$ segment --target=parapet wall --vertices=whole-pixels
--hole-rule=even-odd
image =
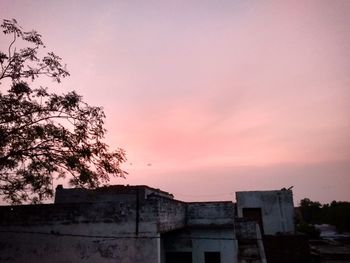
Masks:
[[[126,204],[114,203],[92,203],[70,204],[54,204],[34,205],[12,206],[4,206],[0,207],[0,226],[13,225],[20,225],[24,226],[35,225],[46,225],[61,224],[65,225],[69,224],[92,223],[117,223],[134,221],[135,215],[135,202],[130,202]]]
[[[173,195],[164,191],[146,186],[140,185],[132,186],[126,185],[116,185],[94,189],[70,188],[64,188],[60,185],[56,188],[55,199],[55,204],[65,203],[104,202],[110,202],[133,201],[137,198],[142,202],[150,196],[158,196],[170,199],[172,199]]]
[[[233,227],[234,219],[234,206],[232,202],[196,202],[192,203],[187,203],[187,225],[190,226],[229,226]]]
[[[132,263],[151,262],[159,262],[159,244],[160,236],[157,230],[157,224],[156,220],[158,207],[154,204],[140,205],[138,210],[136,201],[131,202],[117,202],[70,204],[33,205],[0,207],[0,262],[49,262],[53,263],[68,262],[87,262],[91,263],[108,262]]]
[[[179,201],[171,199],[161,198],[156,198],[158,199],[157,203],[158,209],[158,230],[161,234],[162,233],[177,229],[182,228],[186,226],[186,203]]]

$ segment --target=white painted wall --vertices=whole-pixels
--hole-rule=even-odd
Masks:
[[[176,233],[167,234],[162,236],[163,248],[162,263],[165,263],[165,256],[166,252],[192,252],[192,263],[204,263],[204,252],[220,252],[221,263],[230,263],[237,262],[237,241],[234,236],[233,228],[229,229],[217,229],[213,228],[211,229],[191,229],[176,231]]]
[[[294,224],[294,211],[293,198],[292,191],[288,190],[281,190],[279,191],[258,191],[236,192],[236,196],[238,217],[243,217],[243,208],[261,208],[263,221],[264,233],[268,235],[274,235],[279,232],[284,233],[294,233],[295,229]]]
[[[193,263],[204,263],[204,252],[220,252],[221,263],[229,263],[236,262],[237,256],[237,246],[236,241],[234,238],[234,233],[233,229],[229,230],[217,229],[206,230],[202,229],[192,229],[193,247]],[[196,237],[200,237],[201,239],[196,239]],[[202,238],[207,238],[203,240]]]
[[[237,262],[237,242],[234,230],[234,206],[232,202],[195,202],[187,204],[187,227],[185,228],[162,235],[162,246],[163,248],[162,263],[165,263],[166,252],[192,252],[192,263],[205,263],[205,252],[220,252],[221,263],[228,263]]]

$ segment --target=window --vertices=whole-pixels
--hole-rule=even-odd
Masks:
[[[206,252],[204,253],[205,259],[205,263],[218,263],[222,262],[220,260],[220,252]]]
[[[166,263],[192,263],[192,253],[190,252],[166,252]]]

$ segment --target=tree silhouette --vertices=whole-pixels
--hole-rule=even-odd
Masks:
[[[92,188],[107,184],[111,176],[125,177],[126,173],[120,168],[120,164],[125,161],[125,154],[123,150],[110,151],[108,145],[103,142],[106,131],[103,126],[105,115],[101,107],[93,107],[84,102],[81,97],[74,91],[63,94],[50,93],[48,89],[43,87],[35,88],[31,87],[36,79],[40,77],[46,77],[60,83],[62,79],[69,75],[60,57],[51,52],[41,58],[37,52],[45,48],[40,34],[35,31],[24,32],[15,19],[3,21],[1,25],[4,34],[12,37],[6,52],[0,52],[0,192],[3,199],[13,203],[31,202],[36,203],[53,196],[53,180],[60,178],[67,178],[72,186]],[[16,49],[16,44],[24,44],[29,47]]]
[[[303,198],[300,202],[299,208],[303,219],[305,223],[310,224],[330,224],[335,226],[339,232],[350,231],[350,203],[348,202],[337,201],[333,201],[329,204],[322,204],[317,201],[312,201],[308,198]]]

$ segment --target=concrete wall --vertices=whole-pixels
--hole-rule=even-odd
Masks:
[[[126,202],[70,204],[11,206],[0,207],[0,262],[120,262],[125,263],[148,262],[160,263],[160,235],[158,231],[159,225],[157,220],[159,208],[156,202],[147,202],[140,205],[138,214],[136,201]]]
[[[204,252],[217,251],[221,253],[221,262],[232,262],[236,257],[237,246],[235,238],[233,223],[233,202],[186,203],[157,196],[148,197],[150,198],[138,202],[136,198],[126,199],[122,197],[122,201],[82,203],[67,203],[43,205],[8,206],[0,207],[0,262],[90,262],[109,262],[136,263],[140,262],[157,263],[161,262],[161,244],[165,239],[166,245],[162,247],[172,251],[171,245],[177,244],[178,249],[190,249],[193,253],[194,262],[204,262]],[[182,246],[182,242],[188,242],[192,245]],[[170,234],[160,235],[169,232],[176,235]],[[187,228],[191,229],[188,235]]]
[[[236,218],[235,223],[235,232],[238,243],[238,262],[240,263],[253,262],[257,262],[266,263],[266,257],[262,237],[260,231],[259,225],[254,221],[250,221],[243,218]]]
[[[238,217],[243,217],[243,208],[261,208],[264,232],[264,234],[269,235],[274,235],[278,233],[294,233],[295,230],[294,225],[294,211],[293,198],[292,191],[288,190],[282,190],[278,191],[258,191],[236,192],[237,209]]]
[[[232,202],[196,202],[192,203],[187,203],[186,223],[186,228],[170,232],[162,235],[162,262],[166,263],[166,252],[192,252],[192,263],[205,263],[204,258],[205,252],[220,252],[221,261],[222,263],[237,262],[237,241],[235,237],[234,226],[234,206]]]
[[[186,226],[186,217],[187,219],[186,211],[187,213],[186,207],[186,203],[171,199],[154,197],[154,198],[149,198],[149,202],[152,199],[156,204],[158,208],[157,214],[157,218],[158,232],[162,233],[182,228]]]
[[[90,263],[111,262],[129,263],[138,262],[159,262],[160,252],[159,238],[138,238],[128,236],[115,238],[109,238],[110,235],[116,234],[110,225],[102,224],[92,224],[65,226],[41,226],[20,228],[20,227],[6,229],[6,233],[1,228],[0,249],[0,262],[25,262],[30,263],[39,262],[64,263],[86,262]],[[108,231],[109,236],[95,236],[95,233],[100,233],[107,234]],[[86,235],[86,228],[88,228],[91,235]],[[51,234],[55,231],[61,234]]]
[[[220,252],[220,257],[221,263],[232,263],[237,262],[237,241],[234,236],[233,228],[212,228],[210,229],[191,228],[176,231],[162,235],[162,263],[166,263],[166,252],[192,252],[192,263],[205,263],[204,258],[205,252]]]
[[[201,226],[205,225],[207,226],[214,225],[218,226],[219,225],[225,225],[232,226],[234,222],[234,206],[232,202],[193,202],[187,204],[187,226]]]
[[[113,187],[89,191],[78,189],[60,189],[55,204],[43,205],[8,206],[0,207],[0,262],[48,262],[52,263],[65,262],[83,262],[158,263],[165,263],[166,252],[192,252],[193,263],[204,263],[204,252],[220,252],[222,263],[237,262],[237,242],[234,224],[234,204],[230,202],[202,202],[186,203],[172,199],[164,192],[148,187],[119,187],[117,193]],[[284,226],[288,230],[289,207],[285,204],[292,201],[292,197],[277,193],[261,194],[249,192],[238,195],[238,215],[242,216],[242,208],[247,207],[262,207],[267,225],[280,223],[282,217]],[[249,224],[239,226],[239,235],[249,235]],[[281,217],[275,222],[276,206]]]
[[[169,193],[157,189],[142,185],[131,186],[127,185],[116,185],[94,189],[70,188],[64,188],[60,185],[56,187],[55,200],[55,204],[64,203],[74,203],[97,202],[133,201],[137,196],[141,202],[146,199],[150,196],[158,196],[170,199],[172,199],[173,195]]]
[[[241,218],[240,218],[235,221],[235,228],[236,238],[242,240],[262,240],[262,238],[258,224],[254,221],[243,220],[245,219]]]
[[[186,227],[186,203],[163,197],[150,191],[145,189],[129,188],[127,192],[120,192],[116,195],[114,189],[107,189],[107,191],[85,191],[81,189],[61,189],[63,194],[58,194],[58,203],[43,205],[6,206],[0,207],[0,262],[110,262],[133,263],[141,262],[160,263],[160,233]],[[89,202],[76,202],[77,200],[84,201],[84,195]]]

